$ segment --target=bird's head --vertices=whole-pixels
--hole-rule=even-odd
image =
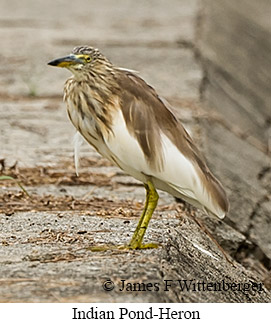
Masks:
[[[70,55],[60,58],[54,60],[49,62],[48,65],[67,68],[76,76],[81,75],[81,76],[87,73],[104,74],[112,68],[112,65],[106,57],[101,54],[99,50],[89,46],[79,46],[75,47]]]

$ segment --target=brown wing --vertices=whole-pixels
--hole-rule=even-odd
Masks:
[[[126,124],[129,131],[138,141],[144,153],[146,158],[152,166],[159,170],[163,167],[163,161],[161,141],[161,131],[165,134],[184,156],[190,160],[196,168],[198,173],[202,180],[204,186],[207,190],[215,203],[219,205],[221,209],[227,213],[229,206],[226,194],[220,182],[212,174],[206,164],[202,155],[195,145],[187,132],[165,102],[161,100],[154,89],[138,76],[128,71],[122,71],[115,76],[121,90],[121,107]]]

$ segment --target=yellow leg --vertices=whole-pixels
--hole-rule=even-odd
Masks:
[[[149,244],[143,245],[142,242],[147,228],[150,220],[155,209],[158,201],[159,196],[155,189],[154,185],[149,181],[145,184],[146,192],[146,200],[144,209],[132,238],[128,246],[128,248],[133,249],[150,248],[154,248],[158,246],[155,244]]]
[[[146,198],[145,205],[137,226],[132,238],[128,245],[120,246],[117,247],[113,245],[109,245],[93,246],[89,248],[89,250],[99,252],[97,251],[102,251],[120,249],[118,250],[133,249],[156,248],[159,246],[156,243],[142,244],[143,239],[150,220],[155,209],[158,201],[159,196],[154,187],[152,183],[149,181],[144,185],[146,190]]]
[[[146,198],[144,208],[141,215],[135,231],[134,232],[133,237],[137,235],[139,230],[140,230],[141,225],[145,215],[148,205],[149,201],[150,191],[149,186],[146,184],[144,184],[144,186],[146,190]]]

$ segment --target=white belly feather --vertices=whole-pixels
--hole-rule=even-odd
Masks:
[[[221,218],[226,214],[215,205],[211,199],[200,178],[192,162],[184,156],[165,134],[161,134],[164,163],[164,167],[162,171],[158,171],[150,167],[137,140],[128,132],[123,116],[120,109],[114,117],[114,123],[112,128],[114,135],[107,138],[106,143],[108,149],[112,152],[120,167],[127,173],[139,180],[145,182],[150,176],[157,188],[168,192],[177,197],[186,198],[191,203],[198,207],[204,208],[205,207]]]

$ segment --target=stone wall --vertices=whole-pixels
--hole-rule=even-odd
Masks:
[[[231,204],[231,211],[225,221],[247,238],[236,250],[236,258],[254,257],[261,261],[264,266],[270,270],[271,248],[271,206],[270,197],[271,189],[270,184],[271,170],[270,157],[271,91],[271,21],[270,17],[271,7],[270,1],[264,0],[259,1],[247,0],[236,1],[230,0],[207,0],[202,3],[197,22],[196,53],[202,66],[205,75],[201,86],[201,96],[204,102],[204,109],[208,116],[204,125],[207,137],[207,155],[212,167],[221,175],[221,180],[226,185]]]
[[[209,107],[218,111],[232,124],[241,129],[244,137],[254,137],[253,142],[259,141],[267,152],[268,147],[268,140],[270,140],[271,110],[271,26],[270,14],[271,10],[271,2],[267,0],[256,1],[250,0],[235,1],[231,0],[206,0],[204,6],[204,15],[199,46],[205,62],[208,66],[207,70],[210,82],[206,95]]]

